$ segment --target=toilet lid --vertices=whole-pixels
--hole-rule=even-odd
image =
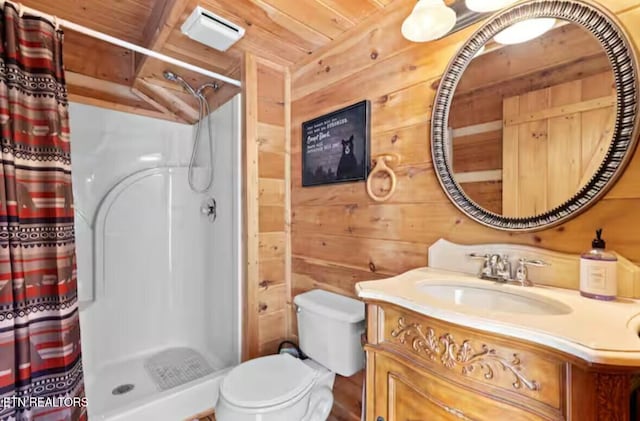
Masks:
[[[315,380],[316,372],[300,360],[287,354],[282,354],[258,358],[245,362],[232,369],[222,382],[220,391],[226,400],[236,406],[247,408],[255,408],[273,406],[291,400],[309,388]]]

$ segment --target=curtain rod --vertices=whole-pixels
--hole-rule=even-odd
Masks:
[[[57,27],[61,26],[103,41],[149,56],[165,62],[209,77],[241,88],[241,82],[235,79],[226,76],[191,64],[146,48],[120,39],[64,19],[53,16],[32,8],[27,7],[19,3],[15,3],[4,0],[0,0],[0,7],[7,3],[14,4],[22,17],[23,13],[43,18],[49,21]]]

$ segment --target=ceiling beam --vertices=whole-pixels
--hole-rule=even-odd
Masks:
[[[181,99],[180,97],[169,90],[155,84],[152,79],[137,79],[136,83],[134,87],[143,93],[170,110],[174,114],[190,123],[195,123],[199,118],[199,111],[195,109],[189,104]]]
[[[156,118],[185,123],[184,119],[176,117],[174,113],[165,113],[153,108],[146,102],[135,96],[130,87],[116,83],[69,71],[65,71],[65,78],[67,83],[68,95],[69,100],[74,102],[104,108]]]
[[[162,113],[172,117],[178,121],[180,121],[189,124],[190,122],[182,118],[175,113],[170,110],[166,107],[149,96],[140,91],[138,88],[133,87],[131,90],[135,95],[141,99],[146,102],[154,108]]]
[[[161,86],[165,81],[160,79],[157,81],[144,77],[146,70],[152,62],[148,56],[136,54],[134,62],[133,77],[131,90],[135,95],[160,112],[176,120],[191,124],[197,121],[199,117],[199,111],[183,100],[171,90],[180,90],[178,86],[173,83]],[[151,14],[143,30],[144,46],[151,50],[160,52],[184,13],[191,0],[156,0]]]
[[[152,45],[155,37],[159,34],[161,27],[173,5],[173,0],[155,0],[149,16],[142,33],[143,45],[148,46]]]
[[[130,50],[104,42],[72,30],[65,29],[63,53],[64,66],[67,71],[78,73],[124,85],[131,85],[133,81],[133,69],[134,57]]]
[[[229,101],[233,97],[241,92],[239,88],[228,84],[222,84],[219,89],[208,95],[206,95],[207,103],[208,101],[211,111],[212,111],[220,107]]]
[[[151,50],[157,51],[161,51],[163,46],[166,42],[175,26],[177,25],[191,0],[157,0],[155,7],[144,29],[145,47]],[[136,55],[135,78],[138,78],[143,72],[144,67],[148,60],[148,57],[143,55]]]
[[[68,97],[71,102],[98,107],[126,113],[139,115],[159,119],[182,123],[186,123],[181,119],[172,119],[167,114],[156,111],[129,105],[118,102],[114,102],[97,98],[93,96],[85,96],[78,94],[69,93]]]

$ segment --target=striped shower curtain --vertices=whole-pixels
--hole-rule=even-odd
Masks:
[[[19,13],[18,8],[6,2],[0,13],[0,227],[0,420],[35,420],[50,421],[86,419],[77,300],[76,273],[67,96],[62,61],[63,34],[48,21]]]

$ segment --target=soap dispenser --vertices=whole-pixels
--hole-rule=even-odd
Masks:
[[[602,238],[602,230],[601,228],[596,231],[596,237],[592,243],[592,249],[582,254],[580,258],[580,292],[582,296],[595,299],[611,301],[616,299],[617,291],[617,257],[613,254],[605,251],[606,243]]]

